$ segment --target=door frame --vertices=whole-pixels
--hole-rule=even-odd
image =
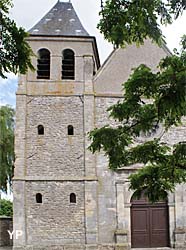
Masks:
[[[163,201],[159,202],[153,204],[149,202],[147,196],[146,198],[144,194],[143,193],[140,199],[136,199],[135,197],[135,193],[134,193],[131,199],[130,215],[131,229],[131,247],[139,248],[148,247],[146,248],[157,247],[168,247],[170,246],[169,217],[169,212],[168,201],[167,199]],[[159,209],[163,209],[166,213],[166,218],[164,231],[166,239],[165,240],[165,245],[159,246],[158,243],[153,244],[153,220],[152,222],[153,211],[157,210]],[[133,241],[134,237],[134,232],[132,226],[133,228],[134,215],[135,211],[139,211],[144,212],[145,219],[147,223],[146,232],[145,231],[141,232],[141,233],[146,239],[146,243],[144,243],[143,247],[142,245],[140,246],[134,245]],[[140,229],[139,231],[139,235],[140,237]],[[160,231],[159,234],[161,235]]]

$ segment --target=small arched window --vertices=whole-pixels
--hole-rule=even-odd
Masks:
[[[49,50],[45,49],[40,49],[38,52],[37,69],[37,79],[50,79],[50,54]]]
[[[44,126],[42,125],[38,125],[38,135],[44,135]]]
[[[62,79],[73,80],[75,79],[75,59],[74,52],[70,49],[65,49],[62,54]]]
[[[68,135],[74,135],[74,127],[72,125],[68,125]]]
[[[42,194],[41,193],[37,193],[36,196],[36,203],[42,203]]]
[[[76,195],[73,193],[71,193],[70,196],[70,203],[76,203]]]

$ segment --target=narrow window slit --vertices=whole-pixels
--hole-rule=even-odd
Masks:
[[[43,125],[39,125],[38,128],[38,135],[44,135],[44,126]]]
[[[36,203],[42,203],[42,194],[41,193],[37,193],[36,196]]]
[[[70,203],[76,203],[76,195],[73,193],[71,193],[70,196]]]
[[[68,135],[74,135],[74,127],[71,125],[69,125],[68,128]]]

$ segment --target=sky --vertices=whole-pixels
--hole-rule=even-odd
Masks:
[[[72,3],[83,25],[90,35],[96,36],[101,62],[105,60],[112,50],[112,45],[107,43],[96,27],[99,20],[100,0],[71,0]],[[13,0],[14,7],[10,11],[10,15],[16,22],[18,26],[23,26],[27,30],[34,26],[55,4],[58,0]],[[178,49],[180,38],[186,31],[186,12],[184,15],[176,21],[170,26],[162,28],[163,33],[166,37],[167,45],[171,51],[176,46]],[[15,93],[17,86],[17,76],[10,74],[7,80],[0,79],[0,105],[11,104],[9,105],[15,106]],[[70,0],[63,0],[68,1]],[[146,1],[152,1],[148,0]]]

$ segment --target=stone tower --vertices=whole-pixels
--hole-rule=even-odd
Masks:
[[[88,35],[77,16],[71,3],[58,1],[56,5],[31,29],[28,41],[35,55],[32,59],[36,71],[20,77],[17,95],[15,145],[16,160],[13,185],[14,197],[14,250],[128,250],[132,248],[171,247],[186,249],[186,185],[178,185],[173,193],[167,195],[167,199],[159,203],[151,204],[143,197],[139,200],[135,200],[134,191],[129,189],[130,184],[128,178],[130,174],[135,172],[142,165],[125,166],[114,172],[108,169],[108,159],[102,152],[92,155],[87,149],[89,142],[87,138],[87,133],[96,127],[101,127],[107,124],[116,126],[114,122],[109,116],[107,110],[111,105],[123,100],[122,83],[126,82],[131,73],[131,69],[137,67],[141,64],[145,64],[155,72],[160,60],[171,53],[165,46],[159,47],[147,39],[140,48],[133,44],[124,49],[120,48],[114,50],[100,68],[99,58],[95,38]],[[167,133],[160,128],[154,135],[171,146],[186,139],[186,121],[181,127],[171,128]],[[139,142],[154,138],[138,138]]]
[[[52,9],[29,31],[30,35],[28,41],[35,55],[31,60],[36,70],[20,77],[17,94],[15,148],[16,157],[13,187],[14,193],[14,231],[19,232],[19,237],[14,236],[14,249],[64,249],[82,249],[81,247],[96,241],[97,233],[96,204],[92,204],[92,197],[96,195],[96,184],[97,180],[94,162],[94,156],[87,152],[88,142],[86,135],[94,126],[93,121],[93,113],[94,104],[92,78],[100,66],[96,42],[95,38],[89,35],[83,27],[71,3],[58,1]]]

